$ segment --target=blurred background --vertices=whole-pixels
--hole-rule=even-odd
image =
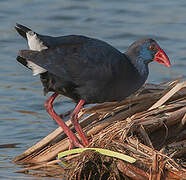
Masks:
[[[150,63],[150,74],[147,82],[159,83],[166,80],[170,80],[179,76],[183,76],[186,80],[186,1],[162,0],[151,1],[145,0],[137,1],[139,0],[101,0],[59,0],[1,0],[0,3],[0,179],[36,179],[38,178],[12,173],[20,168],[18,165],[11,163],[12,159],[31,146],[58,127],[45,111],[43,104],[48,97],[43,96],[41,84],[38,76],[33,77],[31,72],[15,61],[18,50],[27,48],[26,41],[15,32],[14,27],[16,22],[27,26],[37,32],[42,34],[56,36],[72,34],[80,34],[97,38],[105,41],[124,52],[129,45],[136,40],[143,37],[151,37],[158,41],[158,42],[168,55],[172,63],[172,68],[167,68],[162,66],[157,63]],[[61,97],[55,105],[58,112],[64,112],[74,107],[74,105],[71,100]],[[10,146],[4,146],[4,144],[13,144]]]

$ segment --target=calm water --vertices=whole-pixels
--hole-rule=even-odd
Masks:
[[[168,54],[173,66],[169,69],[156,63],[150,64],[150,74],[148,82],[158,82],[174,78],[181,75],[186,76],[186,0],[175,1],[170,0],[150,2],[147,0],[135,1],[128,0],[124,1],[120,0],[93,0],[95,1],[87,0],[51,0],[0,0],[0,63],[1,61],[0,71],[0,145],[7,144],[18,143],[15,148],[0,148],[0,179],[38,179],[33,177],[12,173],[21,167],[11,163],[12,159],[55,129],[57,126],[51,118],[50,119],[44,109],[43,104],[47,97],[43,97],[42,88],[38,77],[32,77],[31,72],[16,62],[16,57],[18,50],[27,47],[25,41],[17,35],[13,28],[16,22],[27,25],[39,33],[53,35],[81,34],[98,38],[108,42],[122,51],[125,51],[129,44],[141,37],[151,37],[155,38]],[[62,112],[73,107],[73,103],[69,100],[65,98],[61,98],[56,105],[58,112]]]

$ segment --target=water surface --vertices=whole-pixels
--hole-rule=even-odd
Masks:
[[[182,0],[178,1],[168,0],[163,1],[159,0],[153,2],[146,0],[137,1],[133,0],[128,0],[124,1],[120,0],[93,0],[59,0],[0,0],[0,7],[0,78],[0,145],[16,143],[18,145],[0,146],[0,179],[37,179],[37,178],[20,174],[18,174],[12,172],[21,168],[11,162],[13,158],[54,130],[57,126],[52,119],[48,117],[47,113],[45,112],[43,104],[47,97],[43,96],[41,84],[38,77],[33,77],[30,71],[16,62],[16,56],[19,49],[27,48],[25,41],[20,37],[16,33],[13,29],[16,22],[21,23],[30,27],[41,34],[46,34],[55,36],[71,34],[81,34],[98,38],[108,42],[123,52],[133,41],[143,37],[151,37],[156,39],[170,57],[172,64],[172,68],[167,68],[162,66],[157,63],[150,64],[150,74],[147,82],[158,82],[171,79],[181,75],[186,77],[186,1]],[[75,106],[68,98],[60,98],[55,106],[58,112],[63,112]]]

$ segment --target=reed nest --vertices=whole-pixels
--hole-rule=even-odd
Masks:
[[[70,155],[62,160],[66,162],[66,166],[61,165],[61,160],[56,159],[58,153],[68,149],[69,143],[68,139],[64,134],[60,127],[36,144],[15,158],[14,162],[18,164],[22,164],[24,168],[16,172],[30,174],[38,176],[44,176],[57,177],[65,179],[100,179],[102,180],[111,179],[158,180],[162,179],[164,180],[173,179],[175,180],[186,179],[186,91],[186,81],[182,82],[180,78],[174,80],[157,84],[146,84],[135,94],[122,101],[118,102],[106,103],[83,109],[79,114],[80,122],[90,141],[89,147],[98,147],[126,154],[136,159],[135,163],[131,164],[118,159],[102,155],[94,151],[89,150],[79,154],[74,155]],[[70,119],[67,123],[73,130]]]

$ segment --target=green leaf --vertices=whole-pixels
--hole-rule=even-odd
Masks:
[[[80,153],[87,150],[93,150],[100,153],[100,154],[116,158],[126,161],[130,163],[133,163],[137,160],[135,159],[134,158],[124,154],[117,152],[112,151],[110,150],[99,148],[76,148],[78,149],[73,149],[65,151],[62,152],[58,154],[58,159],[65,157],[65,156],[75,154]]]

